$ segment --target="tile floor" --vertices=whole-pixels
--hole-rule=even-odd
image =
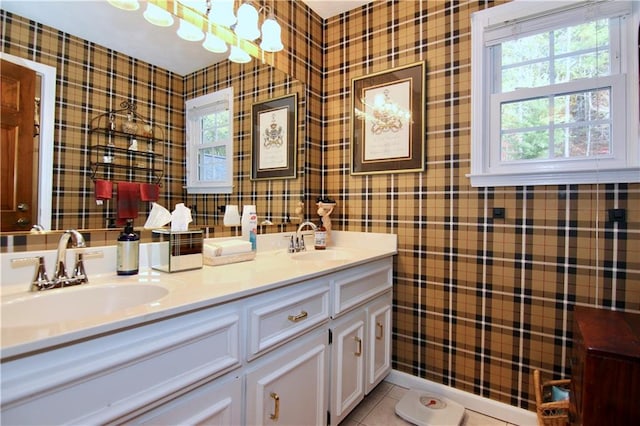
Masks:
[[[339,426],[405,426],[411,424],[398,417],[395,413],[395,405],[403,396],[407,389],[387,382],[381,382],[344,420]],[[465,416],[460,426],[514,426],[507,422],[494,418],[469,410],[465,410]]]

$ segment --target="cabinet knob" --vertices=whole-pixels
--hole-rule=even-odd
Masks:
[[[270,415],[270,419],[276,421],[277,421],[279,417],[280,405],[280,398],[278,394],[274,392],[270,392],[270,396],[274,401],[274,410],[273,414]]]
[[[22,217],[23,218],[19,218],[16,222],[16,225],[20,227],[25,227],[29,225],[30,223],[30,219]]]

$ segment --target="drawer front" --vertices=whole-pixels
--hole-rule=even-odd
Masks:
[[[251,360],[263,353],[310,330],[321,323],[328,321],[329,315],[329,284],[327,279],[322,281],[315,281],[311,284],[294,290],[286,289],[278,290],[267,295],[259,303],[248,308],[248,322],[249,326],[248,337],[248,350],[247,359]]]
[[[360,266],[356,267],[351,270],[341,274],[336,274],[332,286],[333,296],[332,317],[334,318],[392,288],[392,259],[388,258]]]
[[[240,318],[236,311],[230,310],[221,315],[217,310],[212,309],[143,326],[7,363],[3,367],[2,419],[8,423],[60,424],[65,423],[80,423],[93,424],[106,423],[143,407],[206,378],[213,378],[240,366],[239,322]],[[38,362],[39,357],[47,358]]]
[[[224,377],[210,382],[172,400],[164,402],[156,408],[152,409],[137,417],[130,419],[119,419],[117,423],[125,423],[129,425],[147,425],[151,426],[164,425],[209,425],[213,426],[236,425],[241,424],[242,408],[242,389],[240,377],[232,373],[231,377]]]

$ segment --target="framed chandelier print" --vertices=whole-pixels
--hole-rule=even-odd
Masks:
[[[424,171],[425,145],[424,141],[425,127],[425,62],[420,62],[390,70],[352,79],[351,132],[351,175],[365,174],[411,172]]]
[[[296,177],[297,127],[297,93],[274,99],[252,105],[252,167],[251,180],[274,179],[287,179]]]

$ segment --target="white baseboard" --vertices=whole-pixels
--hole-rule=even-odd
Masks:
[[[390,374],[385,378],[385,381],[405,388],[429,391],[450,399],[455,401],[469,409],[486,415],[492,417],[507,421],[512,424],[520,426],[537,426],[537,417],[535,413],[530,411],[519,408],[470,393],[395,370],[392,370]]]

